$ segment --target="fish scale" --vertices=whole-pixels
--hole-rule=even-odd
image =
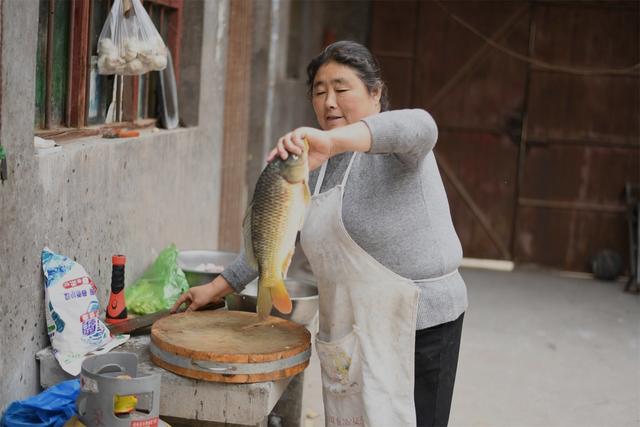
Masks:
[[[272,256],[278,253],[273,250],[281,244],[281,235],[277,232],[286,226],[287,218],[286,212],[290,204],[287,199],[287,183],[278,172],[279,168],[278,161],[274,161],[268,165],[265,171],[261,176],[256,186],[252,219],[253,247],[255,256],[258,261],[260,271],[265,266],[261,265],[272,261]],[[265,274],[262,270],[259,274]],[[262,264],[259,260],[263,260]]]

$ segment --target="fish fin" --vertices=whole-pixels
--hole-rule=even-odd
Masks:
[[[303,198],[305,206],[308,206],[311,201],[312,196],[311,195],[309,186],[307,180],[304,180],[303,185]]]
[[[257,270],[258,268],[258,264],[255,257],[253,249],[252,235],[251,230],[251,224],[253,201],[248,207],[242,224],[244,240],[244,246],[245,256],[249,265],[253,268]]]
[[[291,249],[291,250],[287,255],[284,261],[282,266],[283,278],[286,279],[288,270],[291,264],[292,259],[295,249],[295,247]]]
[[[258,288],[257,311],[259,321],[263,321],[268,318],[271,312],[272,306],[272,297],[270,289],[265,286],[264,281],[262,277],[259,278]]]
[[[307,181],[303,181],[303,204],[299,217],[298,231],[302,230],[304,222],[306,218],[307,211],[311,200],[311,196]]]
[[[292,309],[292,303],[287,291],[283,280],[280,280],[276,285],[269,288],[271,292],[271,298],[273,305],[279,312],[283,314],[287,314],[291,313]]]

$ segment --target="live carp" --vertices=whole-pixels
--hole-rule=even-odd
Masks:
[[[270,162],[262,172],[257,182],[252,199],[243,223],[245,254],[250,265],[259,272],[257,312],[259,320],[264,320],[269,316],[272,306],[284,314],[290,313],[293,307],[284,282],[294,251],[297,232],[301,229],[311,197],[308,185],[309,170],[308,163],[308,144],[306,140],[301,156],[291,155],[285,160],[277,158]]]

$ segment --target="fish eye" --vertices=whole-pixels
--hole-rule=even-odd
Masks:
[[[298,155],[294,154],[292,156],[293,160],[297,160],[298,159]]]

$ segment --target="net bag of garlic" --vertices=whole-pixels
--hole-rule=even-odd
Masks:
[[[101,32],[98,43],[98,74],[140,75],[150,71],[159,71],[165,69],[167,65],[167,49],[161,37],[143,6],[140,0],[115,0]]]

